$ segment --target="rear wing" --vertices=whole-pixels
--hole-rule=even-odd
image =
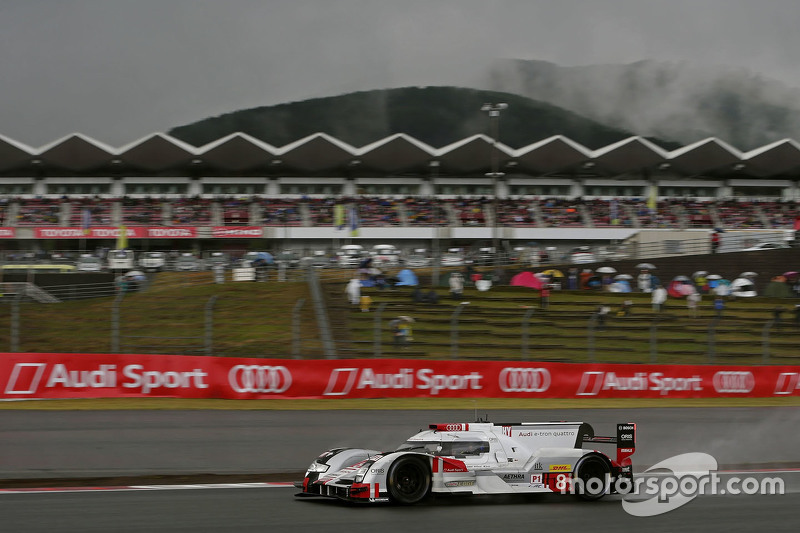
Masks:
[[[617,448],[617,456],[616,461],[619,466],[629,466],[631,462],[629,458],[635,451],[636,435],[636,423],[619,423],[617,427],[616,437],[604,436],[598,436],[587,434],[583,434],[583,442],[609,444],[616,444]]]

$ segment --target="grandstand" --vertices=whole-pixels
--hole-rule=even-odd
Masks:
[[[239,132],[198,148],[159,132],[117,149],[77,133],[36,149],[0,135],[0,191],[3,237],[18,249],[30,249],[34,240],[57,234],[64,248],[76,248],[79,239],[104,239],[91,232],[41,232],[39,228],[81,229],[125,226],[198,228],[193,237],[165,247],[215,246],[202,239],[241,236],[287,240],[301,248],[357,237],[341,228],[355,229],[366,244],[394,239],[416,246],[429,246],[435,238],[462,244],[498,237],[510,248],[516,243],[535,241],[621,242],[645,230],[680,232],[793,230],[800,219],[797,206],[800,144],[788,139],[744,153],[714,137],[670,152],[638,136],[594,151],[559,135],[516,150],[480,134],[438,149],[399,133],[359,149],[321,132],[282,147],[274,147]],[[490,160],[498,163],[502,176],[489,176]],[[213,229],[226,226],[243,228],[238,234]],[[130,244],[136,248],[139,233]]]

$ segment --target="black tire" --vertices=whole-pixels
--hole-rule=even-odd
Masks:
[[[583,457],[576,466],[575,476],[576,480],[580,480],[576,486],[576,490],[578,495],[581,499],[590,501],[600,499],[608,492],[610,480],[611,469],[609,464],[602,456],[591,454]]]
[[[417,504],[429,494],[431,486],[431,474],[429,465],[421,458],[413,456],[402,456],[393,462],[388,472],[387,480],[389,496],[393,502],[405,505]]]

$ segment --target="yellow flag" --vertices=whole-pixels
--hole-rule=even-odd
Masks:
[[[648,199],[647,205],[651,210],[655,210],[657,206],[658,186],[656,185],[651,185],[650,190],[650,195]]]
[[[128,245],[128,240],[127,229],[125,225],[119,225],[119,231],[116,244],[116,249],[126,249]]]

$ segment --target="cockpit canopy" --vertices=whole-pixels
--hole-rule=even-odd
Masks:
[[[456,441],[407,441],[397,448],[397,451],[419,451],[425,453],[429,453],[438,456],[454,457],[459,458],[471,456],[478,456],[489,452],[490,446],[488,441],[474,440],[460,440]]]

